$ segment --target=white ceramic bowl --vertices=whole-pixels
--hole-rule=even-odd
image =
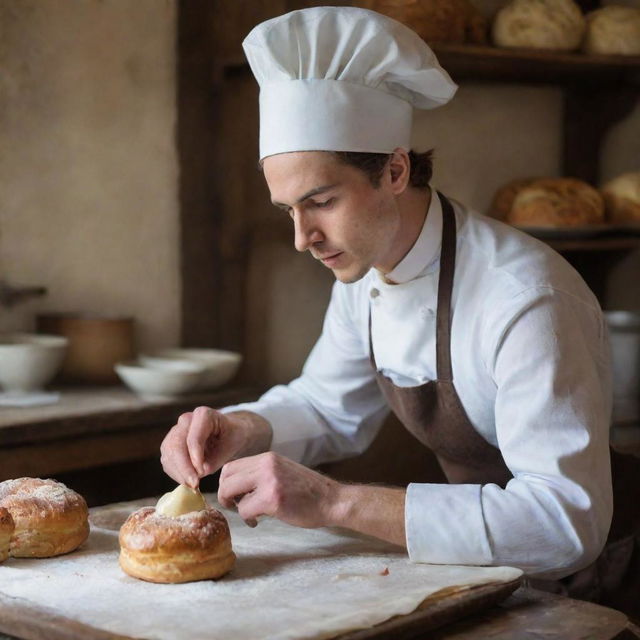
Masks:
[[[61,366],[67,348],[68,338],[50,335],[23,333],[0,334],[0,385],[5,391],[26,393],[42,390],[52,379]]]
[[[205,369],[197,390],[207,390],[219,387],[230,381],[237,372],[242,360],[242,354],[235,352],[217,349],[197,348],[173,348],[159,350],[139,358],[141,362],[150,364],[154,362],[170,360],[187,360],[201,365]]]
[[[131,389],[143,397],[154,398],[172,397],[191,392],[197,389],[201,378],[204,372],[204,367],[194,362],[182,360],[169,361],[150,363],[144,363],[140,361],[129,361],[117,363],[114,368],[121,380]]]
[[[609,329],[612,361],[613,383],[613,416],[614,422],[637,422],[640,418],[640,312],[627,310],[604,311]]]

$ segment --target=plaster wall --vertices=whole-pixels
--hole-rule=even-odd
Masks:
[[[8,309],[0,307],[0,330],[31,330],[38,311],[64,311],[131,316],[136,319],[139,348],[175,344],[179,335],[179,297],[177,163],[174,135],[175,117],[175,0],[2,0],[0,7],[0,278],[19,286],[42,285],[49,291],[45,297]]]
[[[176,0],[1,0],[0,15],[0,276],[15,285],[46,285],[48,296],[8,310],[0,307],[0,330],[31,329],[37,311],[59,310],[128,315],[136,317],[140,350],[177,343],[179,338],[178,171],[174,136],[175,116],[175,34]],[[555,88],[464,83],[449,106],[416,115],[414,143],[417,149],[435,148],[434,186],[478,211],[485,211],[496,188],[507,180],[524,175],[559,175],[561,140],[561,92]],[[296,254],[289,240],[261,247],[253,259],[249,290],[248,335],[264,335],[265,361],[260,363],[261,376],[274,383],[295,377],[320,330],[333,279],[331,273],[308,256]],[[640,107],[610,132],[602,153],[602,180],[640,167]],[[640,308],[640,251],[628,256],[612,274],[607,306],[611,308]],[[504,0],[477,0],[489,16]],[[258,314],[251,313],[253,296],[268,302]]]

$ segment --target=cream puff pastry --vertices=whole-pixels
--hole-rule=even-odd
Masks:
[[[200,494],[186,487],[180,486],[175,491],[162,497],[156,507],[144,507],[131,514],[122,526],[119,533],[120,551],[119,562],[122,569],[129,575],[146,581],[162,583],[177,583],[218,578],[230,571],[235,562],[228,523],[222,513],[206,505]],[[189,492],[197,494],[189,497]],[[181,501],[186,497],[186,504]]]

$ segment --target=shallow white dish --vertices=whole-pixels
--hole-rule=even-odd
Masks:
[[[140,356],[140,361],[148,365],[173,360],[185,360],[196,363],[204,367],[204,372],[198,385],[198,390],[214,389],[230,381],[237,372],[242,360],[242,354],[235,352],[217,349],[197,348],[169,348],[155,351],[147,355]]]
[[[39,334],[21,333],[0,334],[0,386],[7,392],[26,393],[42,390],[52,379],[60,367],[67,349],[68,341],[67,337]]]
[[[123,382],[136,393],[146,398],[158,398],[171,397],[191,392],[197,389],[204,371],[204,367],[194,362],[182,360],[169,361],[150,363],[139,361],[129,361],[116,363],[114,369]]]

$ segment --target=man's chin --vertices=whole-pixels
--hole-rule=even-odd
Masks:
[[[347,284],[355,283],[360,280],[368,273],[369,269],[361,269],[357,271],[352,269],[332,269],[334,275],[336,279],[342,283]]]

